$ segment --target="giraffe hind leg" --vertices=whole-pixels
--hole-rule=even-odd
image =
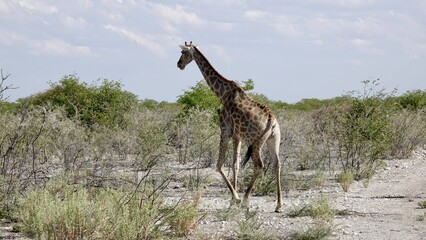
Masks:
[[[281,140],[279,127],[277,124],[273,130],[273,132],[269,138],[266,143],[269,153],[274,165],[274,172],[276,179],[277,201],[277,205],[275,209],[276,213],[282,212],[282,208],[283,204],[282,202],[281,181],[281,174],[280,176],[281,168],[281,163],[279,159],[279,155],[280,141]]]
[[[244,196],[243,205],[243,207],[248,207],[250,194],[254,187],[255,182],[259,175],[261,173],[264,166],[263,160],[262,160],[260,152],[261,147],[253,145],[253,152],[252,157],[254,168],[252,177],[251,181],[250,181]]]

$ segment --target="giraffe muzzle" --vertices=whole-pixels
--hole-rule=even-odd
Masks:
[[[183,62],[179,61],[177,62],[177,66],[180,70],[184,70],[185,69],[185,65],[181,63]]]

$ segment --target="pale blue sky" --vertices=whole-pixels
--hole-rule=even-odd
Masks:
[[[380,78],[381,86],[389,90],[397,88],[399,93],[415,89],[426,90],[426,1],[422,0],[274,0],[185,0],[179,1],[95,0],[0,0],[0,68],[11,75],[8,82],[20,88],[8,92],[12,100],[30,95],[47,89],[49,80],[55,82],[67,74],[77,73],[81,80],[89,83],[101,78],[122,81],[125,89],[137,94],[140,99],[150,98],[160,101],[173,101],[187,89],[203,77],[194,63],[182,71],[175,66],[180,54],[179,45],[186,41],[193,41],[221,74],[230,79],[241,81],[251,78],[255,83],[255,91],[263,94],[274,100],[293,102],[306,98],[329,98],[339,96],[347,91],[361,89],[363,80]]]

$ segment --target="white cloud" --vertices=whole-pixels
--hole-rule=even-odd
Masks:
[[[25,42],[26,42],[25,37],[15,32],[9,31],[2,29],[2,36],[0,39],[0,43],[9,46],[13,46],[20,43]]]
[[[189,24],[195,26],[201,26],[204,24],[204,20],[198,17],[195,13],[190,11],[181,5],[178,4],[173,7],[168,6],[160,3],[151,3],[153,4],[149,4],[149,5],[154,11],[155,12],[168,21],[172,23],[179,24]]]
[[[417,58],[421,56],[426,56],[425,46],[426,40],[426,28],[423,23],[422,19],[417,19],[413,16],[399,11],[389,11],[389,21],[385,22],[383,34],[386,37],[390,39],[402,47],[404,53],[410,57]]]
[[[199,0],[205,4],[219,6],[228,6],[228,7],[233,5],[237,5],[242,6],[240,5],[245,5],[246,1],[247,0]]]
[[[107,18],[108,19],[114,21],[121,21],[125,19],[125,18],[121,13],[115,12],[102,12],[101,14]]]
[[[36,54],[60,55],[69,56],[88,56],[93,54],[88,46],[78,46],[72,45],[62,40],[58,39],[53,39],[55,40],[45,40],[37,42],[33,44],[35,48],[32,52]]]
[[[226,31],[230,31],[234,29],[237,25],[238,24],[226,22],[209,22],[210,25],[215,28],[221,30]]]
[[[351,40],[350,39],[350,43],[355,46],[359,48],[362,51],[368,54],[373,55],[381,55],[385,54],[384,50],[378,48],[374,46],[373,42],[367,40],[356,38]]]
[[[93,3],[92,0],[73,0],[76,1],[79,6],[85,8],[83,9],[88,9],[93,7]]]
[[[348,59],[344,60],[344,62],[352,65],[358,66],[362,65],[362,61],[358,59]]]
[[[37,55],[51,55],[74,56],[89,56],[93,54],[89,46],[73,45],[64,41],[65,40],[57,39],[43,40],[33,39],[15,32],[6,31],[2,33],[4,37],[0,39],[0,43],[9,46],[16,46],[27,50],[31,53]]]
[[[357,38],[356,39],[352,39],[351,42],[354,45],[358,47],[367,47],[371,46],[371,42],[369,42],[369,41]]]
[[[244,17],[248,19],[248,20],[255,21],[262,19],[267,15],[267,12],[263,11],[255,10],[244,11]]]
[[[292,16],[283,15],[279,15],[274,21],[274,29],[279,33],[284,36],[292,38],[296,38],[304,36],[303,29],[302,31],[303,22],[302,22],[298,19]]]
[[[81,28],[86,26],[87,24],[86,20],[85,19],[81,17],[77,17],[75,18],[68,15],[64,15],[60,17],[63,24],[67,27],[76,28]]]
[[[114,33],[121,35],[150,51],[157,54],[158,55],[164,55],[165,53],[164,47],[163,47],[155,41],[154,41],[152,36],[146,35],[138,34],[125,28],[113,26],[114,25],[105,25],[104,28]]]
[[[0,13],[8,13],[10,10],[8,4],[6,2],[0,1]]]
[[[230,62],[232,61],[232,57],[229,54],[222,46],[216,45],[212,45],[213,50],[221,59],[222,60],[229,63]]]
[[[375,0],[314,0],[315,2],[332,5],[336,5],[344,7],[357,7],[371,5],[375,3],[377,1]]]
[[[58,11],[58,9],[54,6],[46,4],[36,0],[19,0],[14,2],[19,5],[19,6],[31,12],[40,12],[46,14],[50,14],[57,13]]]

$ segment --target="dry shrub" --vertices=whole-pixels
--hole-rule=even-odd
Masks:
[[[200,196],[195,196],[193,201],[183,201],[173,205],[166,204],[161,193],[167,186],[147,178],[142,185],[133,191],[118,189],[94,188],[87,188],[80,184],[73,183],[74,179],[67,176],[58,178],[48,183],[46,188],[39,188],[29,191],[24,197],[20,198],[19,203],[16,208],[16,218],[19,224],[18,229],[27,234],[38,239],[151,239],[169,236],[181,236],[189,234],[190,230],[196,227],[199,217],[197,209]]]
[[[390,117],[392,128],[392,132],[395,137],[391,149],[390,156],[396,158],[406,158],[410,157],[414,150],[418,148],[423,148],[426,143],[426,116],[424,110],[410,110],[404,109],[394,113]]]
[[[341,186],[344,191],[344,192],[348,192],[349,190],[350,185],[353,183],[354,179],[353,174],[350,172],[341,172],[338,176],[338,178],[337,179]]]
[[[315,201],[315,202],[307,204],[304,206],[300,208],[290,211],[289,216],[290,217],[294,218],[295,217],[300,217],[309,216],[315,219],[322,220],[320,221],[327,222],[332,222],[335,216],[336,210],[332,208],[330,204],[328,199],[325,197],[320,197],[320,198]]]
[[[218,156],[219,136],[219,127],[214,120],[216,116],[208,111],[202,111],[193,109],[188,111],[186,115],[177,118],[173,125],[173,134],[170,139],[171,142],[177,151],[178,157],[178,162],[183,164],[190,163],[197,163],[198,167],[210,167],[216,161]]]
[[[167,217],[166,221],[170,226],[171,230],[178,236],[187,236],[196,228],[198,223],[200,219],[200,215],[198,211],[198,207],[200,203],[202,195],[202,191],[198,191],[191,199],[186,199],[174,209],[172,214]]]
[[[275,236],[270,232],[265,229],[263,225],[264,225],[261,219],[259,219],[258,214],[256,211],[248,211],[248,210],[244,212],[244,217],[237,221],[238,225],[238,230],[235,230],[235,234],[237,235],[237,239],[245,239],[262,240],[275,239],[278,237],[276,236]]]

